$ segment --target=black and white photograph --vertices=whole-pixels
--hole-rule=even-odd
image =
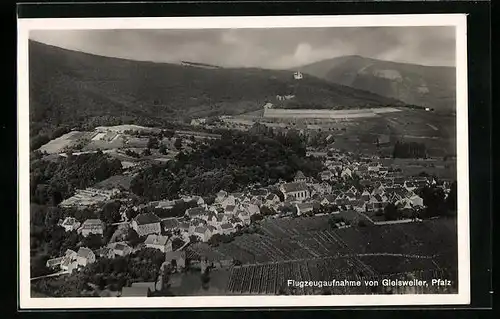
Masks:
[[[469,301],[467,85],[465,15],[272,17],[223,18],[19,19],[19,167],[20,290],[21,306],[38,308],[284,306],[463,304]]]

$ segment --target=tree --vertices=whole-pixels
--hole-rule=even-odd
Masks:
[[[392,220],[396,220],[401,218],[402,217],[402,213],[398,209],[393,203],[389,203],[384,209],[384,213],[385,219],[389,221]]]
[[[159,147],[159,142],[157,138],[153,136],[151,138],[150,136],[148,140],[147,147],[149,149],[158,149]]]
[[[121,217],[120,211],[121,203],[120,201],[109,201],[104,204],[101,211],[98,217],[106,223],[114,223],[119,221]]]
[[[131,228],[129,228],[127,233],[126,240],[130,246],[134,247],[141,243],[141,239],[137,233],[136,231]]]
[[[143,156],[150,156],[152,154],[150,149],[148,148],[147,148],[143,150],[142,153]]]
[[[183,149],[182,148],[182,140],[181,138],[177,138],[174,143],[174,147],[179,150]]]
[[[450,213],[455,214],[456,214],[457,208],[457,183],[455,180],[450,186],[450,191],[446,200],[447,207]]]
[[[264,218],[261,214],[255,214],[250,217],[250,221],[253,223],[261,220]]]
[[[164,155],[167,155],[168,151],[166,146],[162,144],[159,147],[159,152]]]
[[[195,235],[191,235],[189,236],[189,240],[191,243],[195,243],[200,241],[199,237]]]
[[[174,251],[178,249],[184,245],[186,243],[183,240],[177,237],[172,240],[172,250],[174,250]]]
[[[95,234],[90,234],[84,238],[82,242],[82,245],[91,249],[94,250],[102,247],[104,243],[103,242],[103,238],[101,235]]]

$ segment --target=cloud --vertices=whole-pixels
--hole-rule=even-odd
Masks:
[[[174,63],[184,60],[216,64],[228,67],[237,67],[288,68],[345,55],[356,55],[387,60],[428,65],[455,65],[455,36],[453,27],[393,27],[375,28],[354,28],[235,29],[161,30],[71,30],[31,31],[30,39],[70,49],[101,55],[139,60]]]

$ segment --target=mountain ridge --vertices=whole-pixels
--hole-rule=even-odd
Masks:
[[[455,106],[455,67],[447,66],[432,66],[388,61],[354,55],[349,55],[320,61],[296,68],[297,70],[331,82],[369,91],[380,95],[397,99],[409,104],[419,105],[449,112],[454,112]]]
[[[277,103],[276,95],[295,94],[293,107],[326,108],[337,109],[355,107],[386,106],[399,106],[404,104],[400,101],[309,76],[297,82],[293,76],[293,72],[285,70],[272,70],[253,68],[217,68],[213,69],[184,66],[176,64],[134,60],[96,55],[30,41],[29,45],[30,117],[30,134],[36,134],[41,130],[66,125],[78,126],[82,124],[91,127],[131,122],[142,125],[158,125],[175,119],[184,120],[197,117],[238,114],[259,110],[266,102]]]

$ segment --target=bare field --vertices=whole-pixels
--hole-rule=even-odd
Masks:
[[[70,132],[50,141],[39,149],[40,151],[45,152],[49,154],[53,154],[62,152],[66,147],[70,146],[77,140],[85,136],[87,132],[74,131]]]

